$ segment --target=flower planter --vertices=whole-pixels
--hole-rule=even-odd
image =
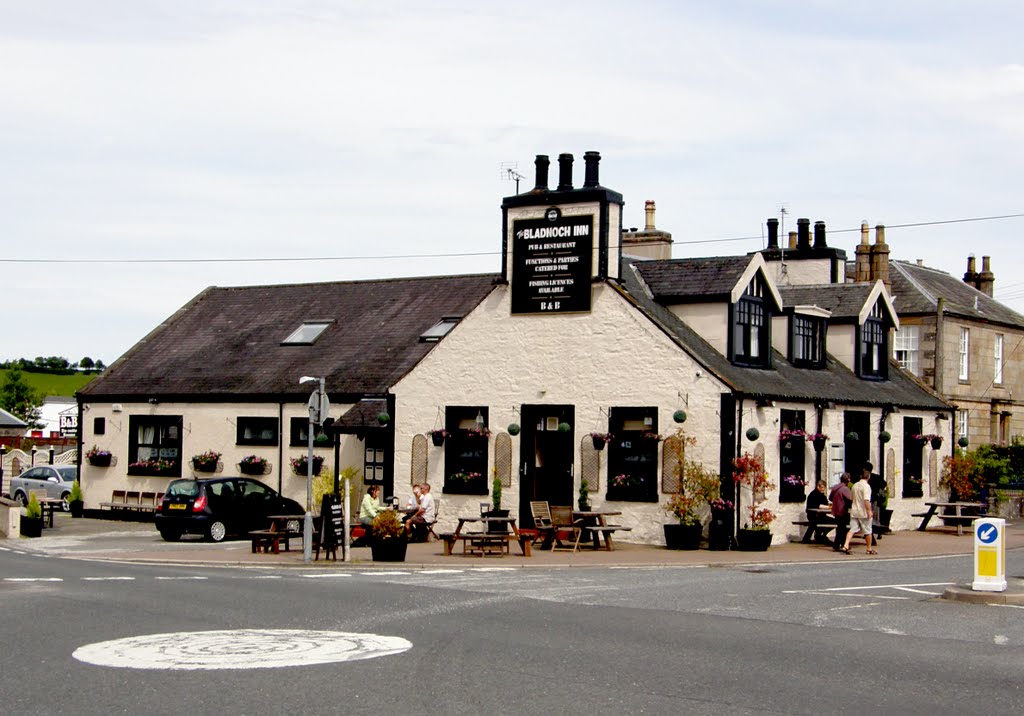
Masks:
[[[767,551],[772,541],[772,534],[770,530],[766,529],[748,529],[740,528],[737,532],[737,549],[741,551]]]
[[[264,474],[265,468],[265,464],[239,463],[239,469],[242,474],[251,475],[260,475]]]
[[[932,438],[930,442],[932,449],[937,450],[941,449],[942,443],[942,438]]]
[[[72,518],[80,518],[83,516],[84,506],[84,502],[81,500],[77,500],[73,501],[69,501],[68,504],[70,512]]]
[[[509,532],[508,526],[507,522],[495,522],[487,523],[487,532],[497,534],[505,534]],[[482,517],[503,518],[507,518],[510,514],[510,510],[501,509],[496,510],[491,510],[483,513]]]
[[[193,459],[192,462],[193,469],[198,472],[203,472],[212,473],[217,471],[218,461],[200,461]]]
[[[600,451],[604,449],[605,445],[605,440],[601,437],[592,436],[592,440],[594,449]]]
[[[701,524],[684,524],[675,523],[663,525],[666,543],[666,548],[674,550],[695,550],[699,549],[701,541],[703,528]]]
[[[434,433],[431,435],[431,439],[434,446],[439,447],[443,446],[445,439],[445,435],[438,433]]]
[[[112,455],[96,455],[88,458],[89,464],[96,467],[110,467],[112,460]]]
[[[22,517],[20,523],[20,532],[21,536],[30,538],[35,537],[40,537],[42,532],[43,524],[43,518],[41,517],[36,518]]]
[[[303,459],[300,463],[293,465],[293,471],[296,475],[306,477],[309,471],[307,460]],[[319,456],[315,456],[312,465],[312,475],[317,476],[320,474],[323,464],[323,458]]]
[[[388,562],[405,562],[408,540],[404,537],[388,537],[386,538],[371,538],[371,552],[373,561]]]
[[[826,445],[826,438],[815,438],[812,442],[815,451],[819,453],[823,451]]]

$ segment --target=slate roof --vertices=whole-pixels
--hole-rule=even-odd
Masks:
[[[729,299],[730,293],[752,260],[750,256],[727,256],[641,261],[636,264],[644,282],[658,301],[663,303],[680,302],[716,302]]]
[[[935,314],[939,297],[945,299],[944,309],[946,313],[976,320],[992,322],[1024,329],[1024,317],[1001,303],[946,272],[902,261],[890,261],[890,276],[894,305],[900,315]]]
[[[890,362],[889,381],[864,381],[831,356],[827,356],[826,367],[818,370],[797,368],[790,364],[780,352],[774,350],[771,369],[745,368],[734,365],[669,310],[650,297],[633,268],[642,270],[645,283],[650,262],[638,262],[631,265],[623,265],[621,273],[621,287],[642,311],[707,370],[717,376],[732,389],[753,398],[805,401],[825,400],[851,404],[876,406],[891,403],[902,407],[946,411],[952,408],[949,404]]]
[[[436,345],[419,341],[419,336],[443,317],[465,316],[493,290],[498,274],[472,275],[207,289],[163,323],[78,393],[84,399],[166,399],[217,400],[225,398],[260,400],[305,400],[311,390],[298,384],[300,376],[325,376],[328,393],[335,402],[349,396],[385,393]],[[280,345],[282,341],[306,320],[334,320],[312,345]]]
[[[829,284],[786,286],[778,286],[779,292],[783,299],[785,306],[804,305],[814,305],[832,312],[832,322],[843,322],[857,319],[874,286],[871,282],[857,284]]]
[[[4,428],[25,429],[29,427],[27,423],[17,417],[4,409],[0,408],[0,428]]]

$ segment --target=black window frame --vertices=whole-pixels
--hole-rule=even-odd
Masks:
[[[780,411],[779,476],[779,503],[800,503],[806,499],[806,460],[805,411],[784,409]],[[793,483],[787,482],[786,477],[796,477],[804,482]]]
[[[857,329],[857,373],[862,379],[871,380],[886,380],[888,376],[889,352],[888,323],[884,320],[880,306],[876,303],[869,317]],[[877,368],[872,364],[877,359]]]
[[[771,364],[771,313],[764,299],[765,287],[760,275],[755,275],[740,298],[734,304],[730,304],[730,329],[729,336],[731,360],[736,365],[751,367],[768,368]],[[756,334],[758,350],[757,356],[752,354],[753,339]]]
[[[280,430],[277,416],[238,416],[236,420],[236,445],[249,446],[278,446],[280,439]],[[246,431],[251,430],[260,437],[247,436]],[[269,429],[272,437],[266,438],[261,436]]]
[[[800,314],[792,314],[790,322],[790,362],[797,367],[815,369],[822,369],[825,365],[825,341],[826,323],[823,317]]]
[[[127,475],[147,475],[156,474],[169,477],[182,477],[182,460],[183,437],[182,433],[183,417],[179,415],[129,415],[128,462]],[[170,463],[170,467],[154,472],[148,468],[132,467],[134,463],[161,460]],[[139,438],[140,430],[151,425],[155,429],[153,442],[144,442]],[[157,451],[156,455],[148,454],[142,458],[139,448]]]
[[[657,502],[659,498],[659,473],[660,467],[659,454],[658,407],[611,407],[608,418],[609,432],[614,436],[608,447],[606,490],[605,499],[609,501],[628,502]],[[626,475],[626,481],[622,482],[617,478]],[[635,429],[639,425],[643,425],[642,429]]]
[[[489,450],[488,438],[489,428],[481,435],[475,432],[476,415],[482,416],[485,428],[488,424],[489,412],[487,406],[445,406],[445,429],[448,433],[444,446],[444,479],[442,490],[444,494],[488,495],[490,482],[488,478]],[[456,474],[471,474],[476,473],[477,477],[467,480],[456,480],[451,477]]]

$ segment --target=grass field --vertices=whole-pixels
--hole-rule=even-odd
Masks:
[[[76,374],[72,375],[57,375],[22,371],[23,380],[42,398],[49,396],[72,396],[80,389],[96,377],[95,375]],[[0,385],[6,380],[7,370],[0,368]]]

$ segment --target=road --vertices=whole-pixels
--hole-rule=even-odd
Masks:
[[[242,569],[119,564],[50,557],[0,550],[0,610],[4,625],[0,669],[0,711],[13,714],[212,713],[237,714],[324,714],[366,712],[415,714],[776,713],[1019,713],[1024,655],[1024,615],[1020,607],[965,604],[938,599],[946,584],[965,581],[971,572],[970,557],[679,568],[512,569],[490,561],[483,566],[409,570]],[[1024,575],[1024,553],[1015,549],[1008,556],[1009,575]],[[89,645],[166,634],[151,644]],[[129,666],[98,665],[97,661],[124,658]],[[206,659],[222,668],[196,668]],[[341,656],[327,653],[345,643]]]

